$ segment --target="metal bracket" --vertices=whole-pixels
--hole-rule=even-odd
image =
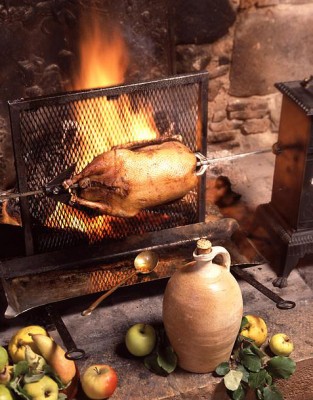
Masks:
[[[56,328],[67,350],[65,354],[65,357],[70,360],[76,361],[82,359],[86,357],[85,351],[82,349],[78,349],[70,333],[67,328],[58,312],[57,313],[52,304],[45,305],[45,309],[49,317]]]
[[[237,278],[241,278],[247,282],[271,300],[276,303],[276,307],[280,309],[291,309],[295,307],[296,303],[292,301],[283,299],[258,281],[248,273],[242,269],[240,264],[231,266],[231,271]],[[261,264],[250,264],[250,266],[259,265]],[[243,264],[245,266],[249,266],[248,265]]]

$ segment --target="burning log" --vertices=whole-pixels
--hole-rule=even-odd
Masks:
[[[5,224],[17,226],[21,226],[22,225],[21,220],[20,209],[16,200],[17,199],[12,199],[4,201],[1,203],[0,201],[0,222],[1,224]]]

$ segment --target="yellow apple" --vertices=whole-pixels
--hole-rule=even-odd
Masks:
[[[283,333],[277,333],[272,336],[269,342],[269,346],[271,350],[275,355],[280,356],[289,356],[292,352],[294,349],[294,345],[292,341],[289,337],[289,336]]]
[[[240,335],[241,335],[250,339],[254,340],[255,344],[259,347],[264,343],[268,335],[267,326],[265,322],[261,317],[253,315],[246,315],[245,318],[246,318],[248,322],[243,327],[240,333]]]
[[[39,380],[40,381],[25,384],[23,388],[27,394],[33,400],[57,400],[59,392],[58,385],[53,379],[46,375]]]
[[[40,326],[34,325],[30,325],[32,326],[27,326],[19,329],[11,339],[8,346],[9,355],[14,363],[25,360],[25,345],[29,345],[34,352],[38,351],[29,333],[37,334],[41,334],[47,336],[49,335],[44,328]]]
[[[10,391],[4,384],[0,384],[0,400],[13,400],[13,397]]]

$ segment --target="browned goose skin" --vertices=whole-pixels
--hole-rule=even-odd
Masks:
[[[98,156],[79,173],[70,179],[63,182],[63,186],[67,189],[78,183],[78,188],[73,191],[72,202],[87,207],[103,214],[120,217],[133,217],[143,209],[153,207],[171,202],[183,197],[197,185],[197,177],[196,173],[197,161],[195,154],[178,140],[167,140],[163,141],[158,140],[141,144],[128,145],[116,147]]]

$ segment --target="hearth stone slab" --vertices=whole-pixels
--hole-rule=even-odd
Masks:
[[[126,330],[133,324],[139,322],[150,323],[158,327],[162,322],[162,301],[167,279],[157,282],[150,282],[138,289],[138,285],[119,289],[88,317],[83,317],[79,314],[98,296],[95,294],[59,303],[56,306],[60,313],[77,346],[83,348],[89,357],[85,360],[77,362],[80,372],[93,363],[108,363],[116,369],[119,377],[119,384],[111,400],[194,400],[198,399],[217,400],[228,400],[221,379],[209,374],[194,374],[178,369],[167,377],[161,377],[149,372],[143,365],[142,360],[127,355],[123,343]],[[296,269],[291,272],[289,286],[281,291],[277,288],[274,288],[282,297],[296,301],[296,308],[289,310],[279,310],[275,304],[246,283],[239,281],[244,299],[244,313],[252,313],[262,316],[267,322],[270,335],[279,332],[285,332],[291,336],[295,343],[295,350],[292,357],[298,364],[297,372],[290,381],[282,382],[278,385],[287,400],[312,399],[312,390],[308,384],[312,378],[313,343],[311,339],[313,328],[313,290],[302,277],[304,272]],[[1,345],[7,345],[12,334],[20,327],[40,321],[40,308],[13,319],[1,321],[0,327]],[[271,289],[271,282],[275,274],[267,263],[261,266],[245,269]],[[61,339],[57,331],[53,330],[49,333],[62,345]],[[75,400],[86,400],[80,389]]]

